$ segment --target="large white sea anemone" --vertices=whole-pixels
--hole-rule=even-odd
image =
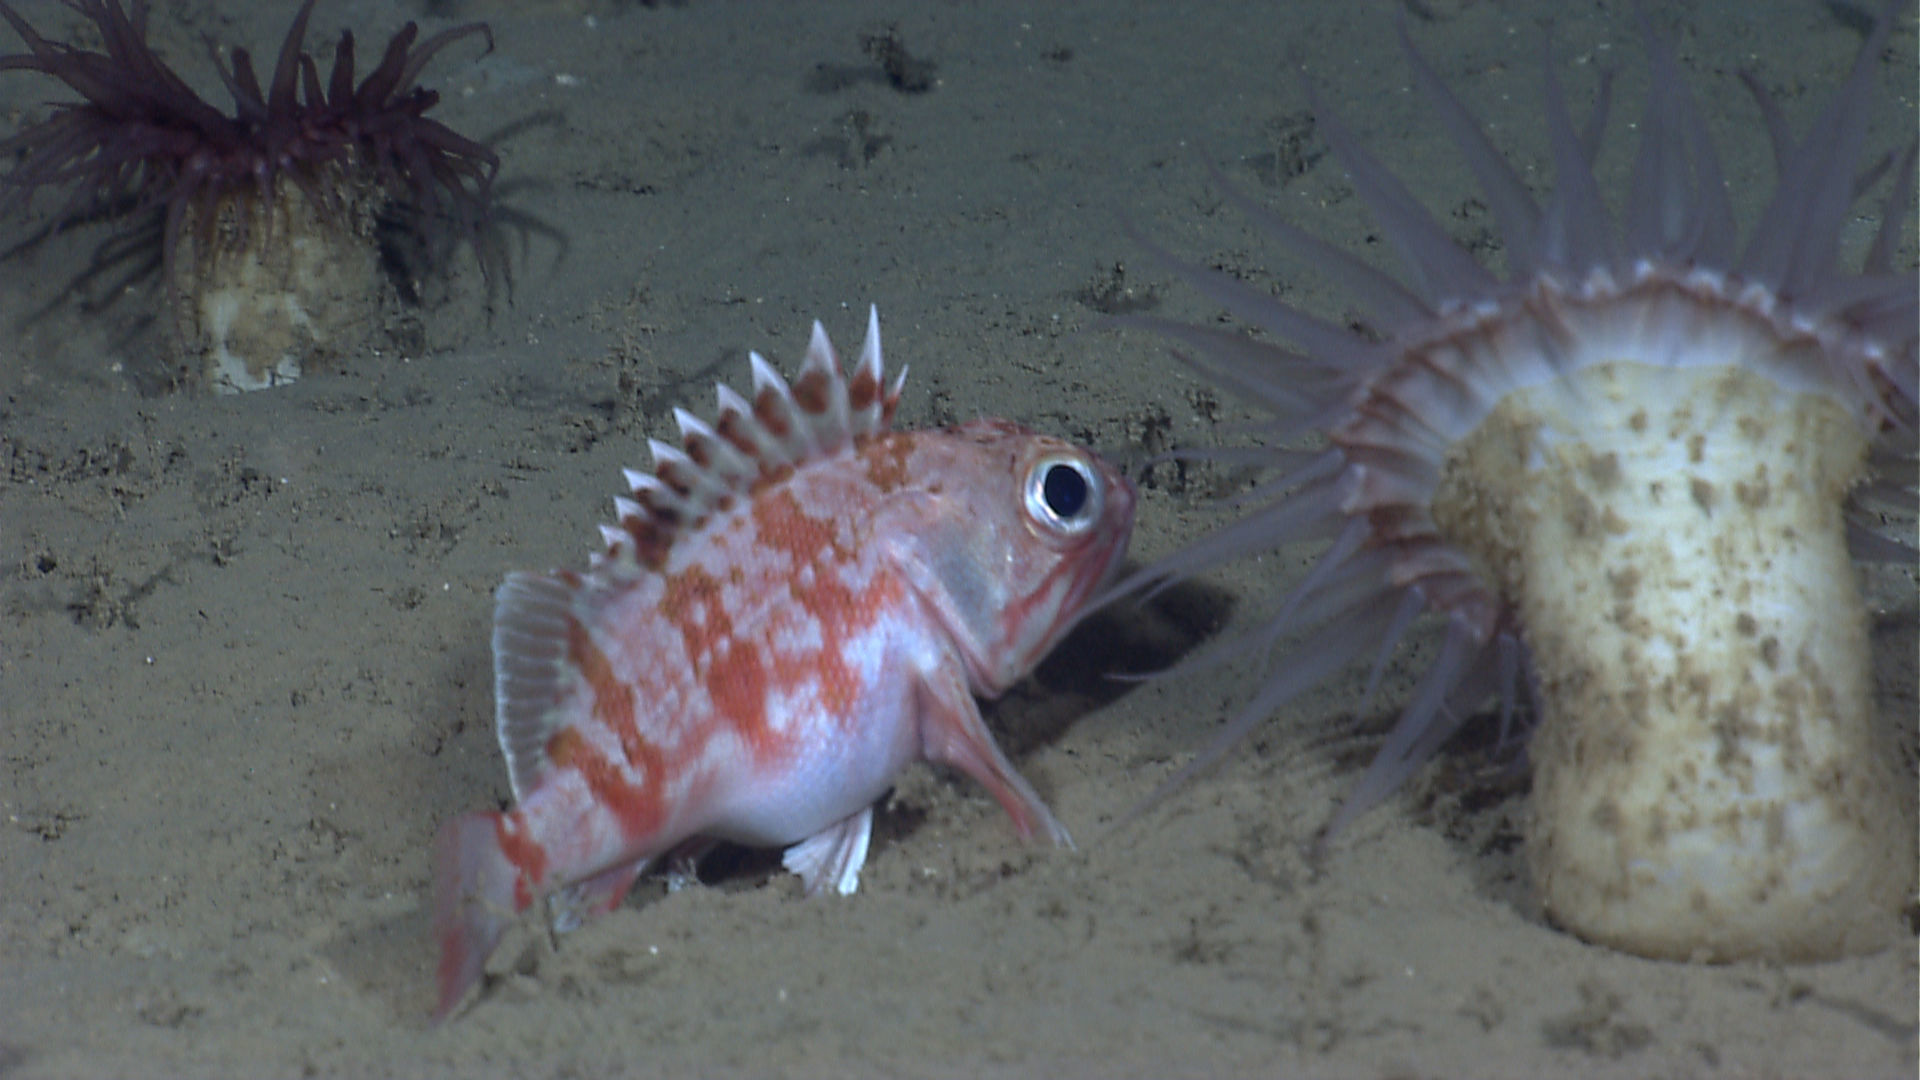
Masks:
[[[1647,29],[1648,87],[1629,186],[1609,207],[1594,176],[1608,95],[1582,130],[1570,117],[1549,60],[1543,87],[1555,182],[1542,204],[1402,32],[1416,85],[1471,167],[1500,233],[1503,274],[1455,243],[1409,190],[1322,106],[1316,123],[1406,267],[1396,279],[1231,192],[1230,197],[1298,261],[1337,282],[1365,315],[1359,328],[1326,321],[1229,277],[1175,262],[1182,275],[1260,334],[1136,318],[1173,339],[1180,357],[1272,415],[1257,451],[1272,469],[1241,519],[1148,567],[1124,586],[1144,590],[1300,540],[1326,540],[1324,554],[1251,638],[1219,650],[1279,649],[1263,687],[1181,778],[1206,765],[1279,706],[1342,667],[1391,657],[1421,612],[1445,620],[1438,651],[1377,757],[1329,824],[1332,832],[1381,801],[1488,699],[1534,707],[1527,856],[1546,916],[1583,937],[1642,955],[1681,959],[1821,959],[1878,949],[1893,940],[1916,881],[1912,782],[1875,715],[1866,621],[1855,557],[1913,559],[1913,548],[1866,528],[1866,510],[1912,502],[1916,388],[1916,277],[1891,266],[1914,189],[1915,152],[1863,160],[1875,70],[1896,11],[1877,20],[1843,86],[1797,138],[1758,82],[1749,79],[1778,164],[1771,201],[1741,239],[1721,166],[1670,48]],[[1841,266],[1841,231],[1865,190],[1883,192],[1878,230],[1857,271]],[[1244,446],[1208,452],[1246,461]]]

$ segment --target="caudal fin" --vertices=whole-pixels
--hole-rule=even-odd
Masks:
[[[500,842],[502,814],[489,812],[466,814],[444,825],[436,845],[435,935],[439,944],[438,1001],[433,1020],[438,1023],[450,1016],[480,979],[487,960],[516,914],[530,905],[531,898],[518,888],[520,873],[504,852]]]

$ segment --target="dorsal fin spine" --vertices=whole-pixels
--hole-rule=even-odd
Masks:
[[[889,427],[903,386],[905,370],[885,387],[877,308],[870,307],[866,334],[856,368],[844,374],[822,324],[814,322],[806,356],[792,385],[758,352],[748,353],[754,391],[751,402],[723,383],[716,386],[717,413],[711,424],[678,407],[672,412],[681,437],[679,447],[657,439],[648,440],[654,472],[626,469],[622,473],[632,497],[615,499],[618,524],[600,528],[607,547],[593,558],[593,568],[660,569],[675,538],[701,527],[711,514],[737,496],[750,496],[758,485],[776,481],[806,463],[838,452]]]
[[[655,473],[664,483],[678,491],[684,486],[683,496],[693,507],[710,507],[731,489],[725,478],[699,466],[688,453],[663,441],[649,438],[648,446],[654,460]]]
[[[744,481],[750,481],[757,472],[757,465],[722,437],[707,423],[684,409],[676,406],[672,412],[684,443],[697,463],[725,478],[730,487],[736,487]]]
[[[807,356],[793,385],[794,399],[813,446],[813,452],[818,454],[833,453],[851,439],[847,384],[840,370],[838,359],[821,323],[815,320]]]
[[[754,463],[752,472],[757,475],[763,463],[778,456],[779,452],[770,437],[753,418],[752,407],[735,391],[724,384],[716,384],[716,396],[718,400],[716,430],[723,440],[745,458]]]
[[[868,325],[858,360],[849,385],[849,429],[856,438],[875,434],[887,425],[883,417],[885,410],[881,348],[876,306],[870,305]]]
[[[804,423],[796,423],[800,413],[794,402],[790,386],[760,353],[749,352],[754,388],[751,415],[773,442],[778,458],[763,464],[793,466],[806,459],[812,450]]]

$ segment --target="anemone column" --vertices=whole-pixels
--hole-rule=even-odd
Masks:
[[[1625,301],[1592,313],[1561,304],[1529,337],[1594,363],[1507,396],[1450,455],[1433,511],[1443,534],[1470,553],[1518,609],[1535,662],[1545,714],[1531,751],[1536,774],[1527,852],[1548,916],[1585,937],[1643,955],[1676,959],[1825,958],[1884,946],[1913,869],[1911,837],[1873,711],[1864,611],[1844,537],[1842,501],[1864,472],[1868,439],[1853,408],[1794,374],[1818,354],[1811,342],[1779,346],[1772,328],[1735,313],[1701,320],[1681,343],[1636,331],[1662,323],[1656,301]]]

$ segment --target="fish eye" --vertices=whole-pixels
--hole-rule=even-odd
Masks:
[[[1050,456],[1036,463],[1028,473],[1025,488],[1025,502],[1029,517],[1048,531],[1063,536],[1075,536],[1087,530],[1099,519],[1102,507],[1101,490],[1097,479],[1085,461],[1072,457]]]

